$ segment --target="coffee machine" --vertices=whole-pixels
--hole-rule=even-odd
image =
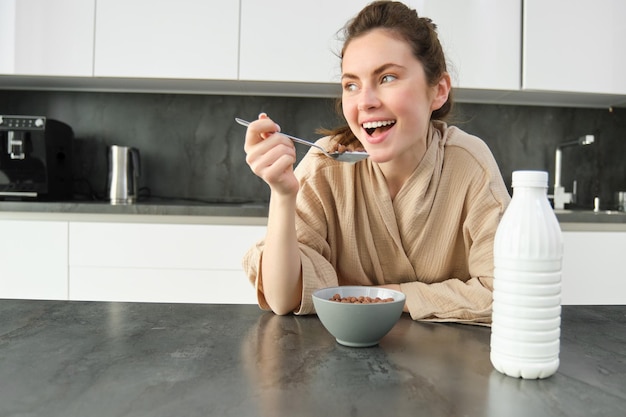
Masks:
[[[38,200],[55,201],[70,200],[73,195],[72,161],[74,133],[70,126],[62,122],[41,116],[32,116],[0,115],[0,199],[9,200]]]

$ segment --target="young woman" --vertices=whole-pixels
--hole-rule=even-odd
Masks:
[[[245,144],[248,165],[271,187],[267,237],[249,250],[244,259],[244,267],[257,290],[259,306],[279,314],[306,314],[314,312],[311,295],[317,288],[340,285],[374,285],[400,290],[407,296],[405,308],[415,320],[452,321],[489,324],[491,316],[493,269],[493,240],[497,225],[510,199],[495,160],[485,142],[441,121],[452,108],[450,78],[434,24],[399,2],[378,1],[366,6],[345,28],[345,41],[342,52],[342,107],[347,126],[335,130],[318,142],[328,149],[341,145],[363,148],[371,155],[368,159],[352,164],[331,160],[312,149],[294,170],[295,154],[293,142],[279,133],[281,128],[264,113],[248,127]]]

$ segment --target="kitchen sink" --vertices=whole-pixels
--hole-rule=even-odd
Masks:
[[[590,209],[565,209],[561,210],[555,210],[555,213],[560,223],[626,223],[626,212],[614,210],[606,210],[594,211]]]

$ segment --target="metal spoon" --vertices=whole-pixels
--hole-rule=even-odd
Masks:
[[[314,143],[291,135],[286,134],[280,133],[286,136],[294,142],[317,148],[325,155],[328,157],[341,162],[345,162],[354,163],[369,157],[369,155],[367,152],[357,151],[335,152],[331,153],[328,152],[320,146]],[[250,122],[244,120],[239,118],[235,118],[235,121],[239,124],[243,126],[249,126]]]

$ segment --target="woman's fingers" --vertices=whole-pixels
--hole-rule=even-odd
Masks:
[[[265,181],[271,188],[283,193],[290,193],[297,192],[298,186],[293,171],[293,166],[296,161],[296,155],[295,148],[291,140],[283,135],[279,134],[280,126],[271,120],[266,114],[261,113],[258,120],[251,123],[247,130],[245,143],[246,161],[254,173]]]

